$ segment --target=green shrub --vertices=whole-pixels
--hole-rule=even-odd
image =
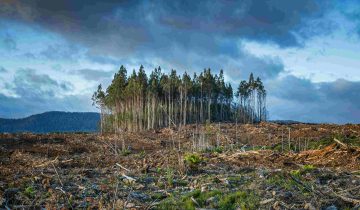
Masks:
[[[166,173],[166,177],[167,183],[169,186],[173,186],[174,180],[174,172],[171,168],[167,168]]]
[[[127,156],[131,154],[131,151],[128,149],[123,149],[121,152],[121,153],[123,156]]]
[[[30,186],[26,188],[24,193],[27,197],[32,198],[34,198],[36,193],[36,190],[31,186]]]
[[[186,164],[190,169],[194,170],[198,170],[199,165],[203,162],[203,158],[201,158],[198,154],[194,153],[190,154],[186,154],[184,158]]]
[[[313,171],[317,168],[316,167],[312,165],[304,165],[302,169],[302,173],[305,173]]]
[[[221,146],[216,147],[214,148],[214,152],[218,153],[222,153],[224,148]]]

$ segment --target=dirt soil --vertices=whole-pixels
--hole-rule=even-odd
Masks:
[[[360,125],[312,125],[304,124],[282,125],[271,123],[263,123],[256,125],[239,125],[227,123],[202,126],[190,125],[180,128],[167,128],[159,130],[117,135],[77,134],[0,134],[0,209],[186,209],[349,209],[360,209]]]

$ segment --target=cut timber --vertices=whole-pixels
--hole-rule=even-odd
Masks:
[[[347,145],[339,140],[335,138],[334,139],[334,140],[337,144],[345,149],[349,149],[348,145]]]
[[[269,203],[274,201],[276,199],[273,198],[269,198],[271,199],[265,199],[267,200],[260,201],[260,205],[265,205]]]
[[[360,200],[352,198],[346,197],[342,195],[338,194],[334,192],[333,193],[334,195],[339,198],[346,202],[347,202],[351,203],[355,205],[359,205],[360,204]]]
[[[130,170],[124,167],[118,163],[116,163],[117,166],[129,172],[130,172]]]
[[[136,180],[136,179],[128,176],[124,174],[121,175],[130,183],[134,183]]]

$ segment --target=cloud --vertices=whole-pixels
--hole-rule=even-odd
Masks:
[[[118,1],[108,0],[99,2],[94,0],[83,2],[79,1],[65,2],[61,1],[51,2],[37,0],[33,1],[23,1],[19,0],[6,4],[7,12],[3,12],[1,16],[39,26],[62,35],[69,41],[83,46],[87,49],[86,58],[99,64],[124,65],[130,64],[136,66],[147,63],[152,67],[159,65],[180,70],[198,71],[206,67],[211,67],[217,70],[222,68],[229,73],[247,77],[250,72],[257,72],[260,77],[273,78],[283,70],[283,63],[274,57],[256,57],[245,51],[239,43],[246,38],[260,42],[271,42],[283,47],[301,47],[303,40],[321,33],[326,33],[331,29],[325,20],[320,24],[316,24],[331,8],[331,3],[317,2],[309,0],[297,0],[290,2],[283,0],[272,0],[264,2],[252,0],[236,1],[206,1],[196,2],[187,0],[178,2],[174,1]],[[50,59],[58,59],[71,57],[72,49],[61,50],[61,46],[50,46],[41,54]]]
[[[257,77],[259,77],[265,80],[272,79],[276,78],[279,74],[285,71],[283,62],[277,57],[265,56],[259,57],[246,52],[244,54],[234,61],[231,62],[228,67],[229,69],[226,74],[231,75],[232,78],[236,80],[248,78],[248,77],[252,72]]]
[[[84,110],[89,111],[95,111],[97,110],[93,107],[89,101],[89,95],[68,95],[64,97],[58,98],[45,98],[41,100],[28,100],[27,98],[21,97],[20,98],[16,97],[7,96],[0,93],[0,117],[7,118],[18,118],[25,117],[30,115],[44,112],[49,111],[56,111],[54,110],[63,111],[67,111],[72,112]],[[16,106],[13,105],[16,104]]]
[[[36,59],[37,58],[33,53],[27,52],[22,55],[22,56],[28,59]]]
[[[137,52],[165,50],[176,46],[204,52],[219,52],[230,55],[237,54],[231,43],[235,38],[249,39],[261,42],[273,42],[283,47],[303,45],[298,37],[305,39],[320,33],[325,33],[332,29],[325,23],[314,25],[314,20],[320,20],[332,6],[324,1],[316,2],[309,0],[296,0],[290,2],[286,0],[272,0],[264,2],[255,0],[235,1],[206,1],[196,2],[188,0],[182,1],[120,1],[108,0],[99,2],[94,0],[84,2],[80,1],[74,1],[70,2],[64,1],[51,2],[38,0],[32,1],[18,1],[2,2],[4,8],[1,16],[25,22],[38,25],[61,34],[70,40],[83,44],[88,47],[94,52],[116,55],[124,55]],[[313,28],[319,29],[314,32]]]
[[[292,75],[290,75],[285,77],[280,79],[280,78],[272,81],[268,83],[268,88],[271,89],[272,95],[282,99],[294,101],[303,103],[307,102],[311,102],[315,100],[320,97],[320,96],[316,87],[312,81],[307,79],[301,78],[296,77]]]
[[[341,79],[331,82],[314,83],[309,80],[289,75],[285,77],[271,82],[267,87],[269,95],[269,101],[270,117],[273,119],[289,119],[307,122],[321,122],[344,123],[360,123],[360,94],[358,90],[360,89],[360,82],[346,81],[348,80]]]
[[[0,73],[6,73],[7,71],[4,67],[0,66]]]
[[[100,80],[110,77],[112,73],[101,69],[104,64],[108,69],[114,66],[126,65],[129,71],[143,64],[148,71],[159,65],[166,71],[175,68],[179,73],[186,70],[191,73],[200,71],[204,68],[210,67],[214,72],[224,68],[226,79],[236,86],[240,79],[247,79],[251,72],[262,78],[269,93],[270,116],[274,119],[292,119],[305,121],[350,122],[359,122],[359,95],[355,90],[359,90],[359,83],[340,79],[332,82],[324,83],[315,83],[308,79],[287,75],[283,61],[275,55],[267,56],[256,56],[243,48],[242,43],[249,40],[261,44],[269,44],[280,49],[291,48],[295,50],[316,36],[325,34],[330,36],[335,27],[330,13],[335,9],[333,1],[292,0],[279,0],[259,1],[255,0],[233,1],[222,0],[218,1],[205,0],[201,1],[147,1],[143,0],[129,1],[106,0],[101,2],[93,0],[83,1],[66,1],[18,0],[0,1],[0,19],[21,23],[57,35],[46,37],[57,43],[63,43],[64,39],[67,44],[50,44],[38,54],[26,52],[22,54],[27,58],[42,62],[60,61],[61,69],[52,65],[56,71],[82,76],[73,80],[79,79],[79,83]],[[17,97],[0,96],[6,102],[0,104],[0,111],[9,110],[13,113],[26,113],[26,104],[31,112],[65,108],[70,99],[78,103],[71,107],[83,111],[90,103],[90,97],[80,96],[81,102],[74,96],[68,96],[69,92],[74,88],[71,83],[54,80],[51,75],[41,74],[31,69],[23,69],[14,73],[14,82],[5,84]],[[9,50],[23,47],[10,34],[7,41],[0,42]],[[69,68],[64,61],[82,61],[92,68],[76,67],[71,67],[74,71],[62,71]],[[354,11],[346,13],[355,24],[359,23],[358,12]],[[17,105],[12,109],[10,103]]]
[[[360,37],[360,9],[359,2],[357,1],[347,0],[342,4],[340,5],[341,10],[340,10],[344,17],[352,23],[354,28],[353,29],[356,34]],[[344,4],[345,3],[347,4]]]
[[[174,29],[190,31],[193,30],[199,30],[214,35],[231,36],[229,37],[238,36],[257,41],[273,42],[282,46],[297,46],[301,44],[297,39],[294,33],[302,31],[301,35],[305,37],[313,35],[304,31],[304,27],[309,19],[320,19],[330,6],[322,2],[316,3],[313,1],[290,1],[283,0],[257,1],[247,0],[245,1],[216,1],[205,1],[200,2],[186,1],[166,3],[162,1],[153,7],[161,10],[155,16],[160,23]]]
[[[39,74],[33,69],[28,68],[24,69],[19,69],[16,73],[12,82],[6,84],[7,88],[13,92],[19,97],[29,100],[49,100],[52,98],[61,96],[62,94],[72,90],[72,84],[68,82],[63,82],[65,81],[60,82],[53,79],[49,76],[45,74]]]
[[[91,105],[90,99],[92,95],[84,94],[76,94],[78,95],[71,94],[73,87],[71,83],[64,81],[58,81],[45,74],[39,74],[33,69],[25,68],[27,69],[20,69],[16,71],[13,81],[9,83],[5,83],[5,89],[9,90],[9,92],[14,94],[6,94],[0,93],[0,117],[11,118],[25,117],[26,116],[47,111],[61,110],[66,111],[79,111],[83,110],[90,111],[97,111]]]
[[[76,74],[80,75],[85,79],[91,81],[98,81],[103,79],[107,79],[111,78],[111,76],[115,73],[113,72],[107,72],[102,70],[88,69],[79,69],[81,70],[72,71]]]
[[[112,57],[112,56],[95,55],[93,55],[89,53],[86,54],[87,59],[95,63],[104,64],[121,65],[122,61],[120,59]]]
[[[75,61],[77,57],[78,58],[80,50],[79,48],[74,45],[71,45],[67,44],[65,45],[56,44],[48,46],[46,46],[48,47],[39,54],[50,60],[70,60]]]
[[[2,42],[3,45],[5,49],[9,51],[13,51],[17,50],[17,44],[15,40],[10,34],[6,34]]]

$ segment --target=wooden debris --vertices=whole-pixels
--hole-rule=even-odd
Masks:
[[[268,199],[260,201],[260,205],[265,205],[269,203],[274,201],[276,199],[272,198],[269,198],[271,199]]]

